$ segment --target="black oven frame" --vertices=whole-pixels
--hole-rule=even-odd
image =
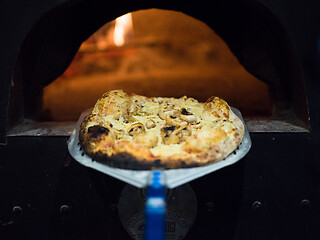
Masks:
[[[316,150],[320,145],[320,119],[317,105],[320,101],[319,90],[320,69],[316,66],[320,64],[320,49],[316,48],[319,43],[320,33],[319,3],[315,1],[290,1],[260,0],[258,4],[262,4],[274,13],[283,25],[292,41],[301,73],[305,90],[308,106],[309,129],[304,132],[257,132],[251,133],[253,145],[245,159],[234,165],[190,183],[196,194],[198,201],[198,213],[196,222],[186,239],[319,239],[320,209],[320,165],[316,158],[317,154]],[[42,14],[62,4],[79,4],[80,0],[69,1],[61,0],[41,0],[24,1],[15,0],[0,2],[1,53],[0,58],[0,187],[1,194],[0,221],[0,234],[3,239],[32,239],[36,238],[47,239],[129,239],[118,219],[116,206],[123,183],[79,165],[70,156],[66,148],[67,136],[7,136],[9,103],[12,81],[21,45],[33,25]],[[114,7],[122,11],[113,11],[112,19],[135,8],[161,7],[167,5],[179,10],[181,3],[163,3],[158,6],[145,3],[134,6]],[[201,3],[192,2],[188,7],[198,6],[204,12]],[[24,112],[18,110],[16,120]],[[304,112],[307,108],[298,105]],[[254,1],[241,1],[241,3],[250,3]],[[220,1],[214,1],[212,7]],[[111,8],[116,3],[109,3]]]

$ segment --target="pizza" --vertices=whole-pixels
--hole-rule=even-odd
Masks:
[[[148,97],[134,94],[130,95],[121,90],[113,90],[106,93],[98,100],[90,114],[83,119],[79,131],[79,141],[85,153],[95,161],[102,162],[113,167],[128,169],[143,170],[155,168],[172,169],[202,166],[223,160],[239,146],[244,135],[244,126],[241,120],[234,113],[226,101],[218,97],[210,97],[204,104],[193,98],[185,96],[180,98],[166,97]]]

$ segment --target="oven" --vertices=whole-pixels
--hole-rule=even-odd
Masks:
[[[317,105],[319,100],[320,57],[319,2],[275,1],[271,0],[172,2],[116,2],[97,0],[14,1],[0,4],[1,45],[0,86],[0,169],[1,182],[0,233],[1,239],[129,239],[138,237],[127,232],[131,225],[141,229],[141,210],[145,199],[144,190],[133,187],[111,177],[80,165],[69,155],[67,142],[81,113],[93,106],[96,100],[107,90],[118,89],[148,96],[190,96],[202,101],[213,95],[221,97],[241,112],[251,136],[252,148],[245,158],[233,165],[195,180],[180,188],[168,190],[167,199],[181,199],[170,206],[171,212],[166,227],[168,239],[320,239],[320,168],[316,150],[320,146],[319,113]]]

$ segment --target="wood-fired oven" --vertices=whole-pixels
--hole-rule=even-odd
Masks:
[[[118,208],[124,202],[122,190],[130,188],[120,181],[80,165],[68,154],[67,141],[81,113],[92,106],[103,93],[112,89],[123,89],[128,92],[152,96],[190,96],[202,101],[213,95],[218,95],[241,111],[249,130],[253,145],[247,156],[238,163],[191,182],[185,189],[192,188],[194,193],[190,198],[190,211],[197,209],[195,220],[185,239],[320,239],[320,168],[316,151],[319,146],[319,114],[317,108],[319,85],[320,44],[319,3],[313,2],[258,0],[235,1],[149,2],[116,2],[97,0],[39,0],[24,1],[2,1],[0,5],[1,46],[0,63],[0,170],[1,182],[0,233],[1,239],[130,239],[121,222],[124,212]],[[118,44],[115,39],[116,18],[129,13],[131,18],[124,42]],[[168,227],[169,232],[176,228]]]

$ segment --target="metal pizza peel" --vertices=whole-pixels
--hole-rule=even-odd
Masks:
[[[68,142],[68,149],[70,154],[76,161],[85,166],[101,172],[139,188],[148,187],[150,176],[155,170],[130,170],[111,167],[103,163],[91,160],[93,159],[84,153],[80,145],[79,140],[79,130],[82,120],[92,111],[88,110],[81,114],[76,126],[71,135]],[[245,133],[242,141],[238,149],[237,149],[223,160],[206,166],[196,167],[191,168],[173,169],[164,170],[158,169],[162,174],[165,180],[164,185],[168,188],[174,188],[206,175],[237,162],[243,158],[247,154],[251,147],[251,139],[247,128],[239,110],[232,108],[232,111],[242,120],[245,129]]]

